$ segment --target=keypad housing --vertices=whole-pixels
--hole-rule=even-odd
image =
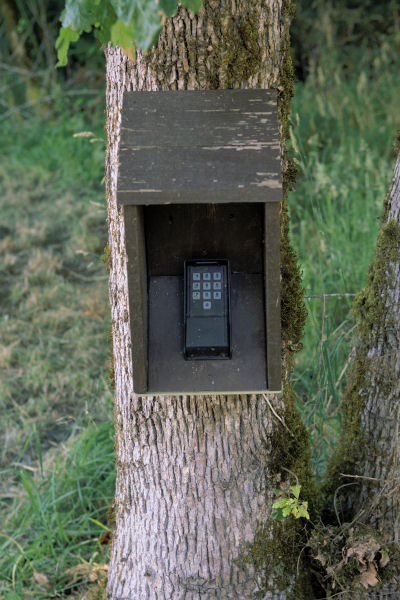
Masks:
[[[231,352],[230,295],[229,281],[230,277],[229,268],[229,262],[226,258],[216,260],[185,261],[185,344],[184,353],[186,359],[225,358],[230,358]]]

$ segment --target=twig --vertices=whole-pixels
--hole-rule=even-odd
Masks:
[[[381,479],[372,477],[357,475],[346,474],[340,473],[340,476],[345,477],[353,478],[370,480],[375,481],[386,481],[385,479]]]
[[[281,423],[290,434],[293,438],[294,436],[294,435],[290,430],[283,420],[277,413],[273,407],[266,394],[263,394],[263,396],[271,410],[274,415]]]
[[[334,508],[336,516],[338,522],[340,527],[342,527],[342,524],[340,520],[338,512],[336,503],[337,495],[338,491],[344,487],[350,486],[353,485],[358,485],[358,483],[356,482],[351,482],[353,483],[344,484],[336,488],[333,500]]]
[[[337,297],[353,297],[357,295],[358,294],[352,293],[332,293],[330,294],[320,294],[310,295],[304,296],[305,299],[318,298]]]

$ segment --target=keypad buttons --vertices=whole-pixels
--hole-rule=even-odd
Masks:
[[[214,291],[213,294],[213,299],[217,300],[221,300],[221,292],[219,291]]]
[[[221,290],[221,283],[220,281],[216,281],[214,282],[213,283],[213,289],[216,290]]]
[[[203,309],[208,310],[212,309],[211,308],[211,302],[209,301],[204,301],[203,304]]]
[[[194,300],[200,300],[200,292],[193,292],[193,295],[192,296]]]
[[[195,281],[199,281],[201,277],[199,272],[194,272],[193,275],[193,280]]]
[[[206,290],[210,290],[211,288],[211,283],[209,282],[204,282],[203,285],[203,289]]]
[[[213,275],[213,279],[216,280],[221,280],[221,272],[214,272]]]
[[[201,286],[200,282],[194,282],[193,285],[193,290],[200,290],[200,284]]]
[[[203,275],[203,280],[210,280],[211,278],[211,273],[207,272],[204,272]]]
[[[204,292],[203,293],[203,298],[204,300],[208,300],[211,299],[211,292],[206,292],[208,291]]]

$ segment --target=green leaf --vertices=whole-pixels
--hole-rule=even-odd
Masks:
[[[177,0],[160,0],[159,6],[160,10],[161,10],[169,17],[174,15],[177,9]]]
[[[144,50],[150,48],[157,40],[162,24],[161,14],[159,12],[159,7],[154,0],[137,0],[134,15],[134,40],[137,46]]]
[[[299,497],[300,492],[301,488],[301,485],[297,485],[295,486],[291,486],[290,488],[292,492],[296,499],[300,498]]]
[[[123,49],[132,47],[134,45],[133,40],[133,34],[134,28],[132,23],[128,26],[122,21],[118,19],[111,27],[111,41],[114,46],[118,45]]]
[[[58,61],[56,66],[59,67],[67,65],[67,58],[69,47],[71,42],[76,42],[80,37],[79,33],[74,32],[70,27],[61,27],[59,35],[56,41],[56,45]]]
[[[298,506],[297,514],[295,515],[297,519],[298,518],[303,517],[309,520],[310,518],[307,508],[308,504],[305,502]]]
[[[93,10],[95,7],[93,0],[66,0],[65,8],[61,18],[63,27],[67,28],[69,27],[79,34],[83,31],[90,31],[94,23],[93,14]]]
[[[283,519],[282,510],[280,509],[273,512],[272,516],[275,520],[282,521]]]
[[[272,508],[282,508],[287,506],[289,501],[287,498],[285,498],[274,502],[272,506]]]
[[[198,12],[202,4],[202,0],[182,0],[182,6],[196,13]]]
[[[292,507],[290,506],[288,506],[282,509],[282,513],[283,517],[285,517],[292,513]]]
[[[137,3],[137,0],[110,0],[112,6],[116,14],[118,20],[122,21],[127,26],[129,26],[132,20]]]

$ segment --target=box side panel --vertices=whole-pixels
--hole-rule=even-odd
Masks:
[[[129,297],[129,312],[131,332],[134,390],[138,394],[147,392],[147,373],[148,363],[147,359],[148,341],[148,300],[145,241],[144,227],[143,208],[138,206],[124,206],[125,242],[127,257],[128,291]]]
[[[265,289],[266,336],[267,344],[267,378],[269,391],[281,389],[281,326],[280,303],[280,204],[266,204],[264,209],[265,211],[265,244],[264,257],[265,265],[264,269]]]

